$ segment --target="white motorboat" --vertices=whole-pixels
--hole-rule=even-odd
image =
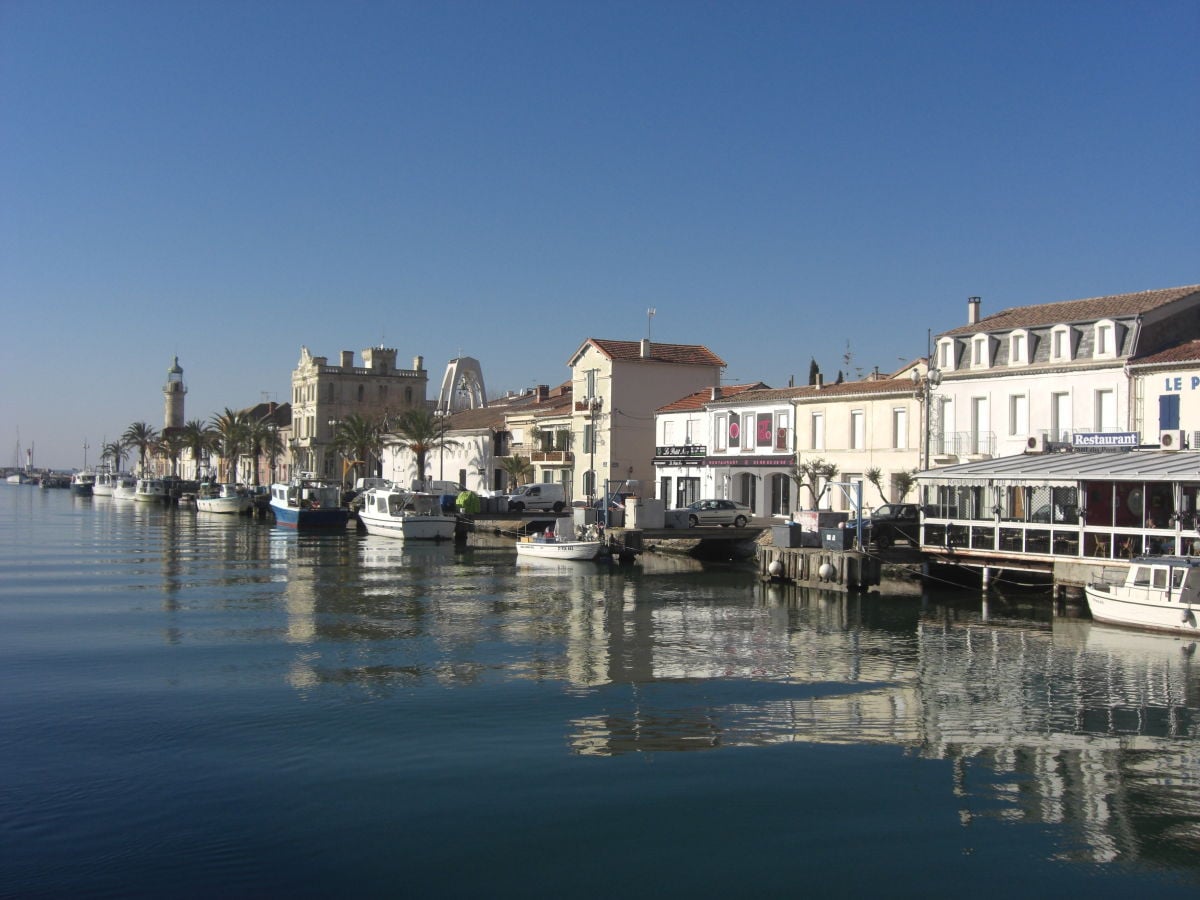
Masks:
[[[158,478],[139,478],[136,484],[133,499],[138,502],[165,502],[169,496],[165,482]]]
[[[235,484],[215,484],[205,483],[200,486],[195,498],[197,511],[204,512],[226,514],[241,514],[249,511],[253,503],[252,497],[241,487]]]
[[[600,556],[604,543],[594,525],[578,534],[570,517],[563,517],[556,520],[555,526],[541,535],[526,536],[516,543],[518,558],[536,558],[562,560],[592,560]]]
[[[137,480],[133,475],[126,473],[118,473],[112,495],[112,499],[117,500],[133,500],[136,492]]]
[[[1085,586],[1085,594],[1093,619],[1100,622],[1184,634],[1200,634],[1200,558],[1165,556],[1142,556],[1132,560],[1123,579],[1099,579]]]
[[[106,465],[102,465],[96,468],[92,492],[94,496],[101,496],[112,497],[117,483],[118,473],[114,472],[110,466]]]
[[[458,517],[443,512],[438,495],[420,492],[402,490],[393,486],[371,488],[362,494],[363,501],[357,517],[368,533],[405,540],[448,540],[454,537]]]

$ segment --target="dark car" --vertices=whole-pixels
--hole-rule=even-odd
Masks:
[[[887,549],[899,540],[905,540],[915,548],[919,543],[919,508],[917,504],[903,503],[892,503],[878,506],[864,522],[864,541],[873,542],[880,549]],[[851,528],[854,523],[848,523],[846,527]]]

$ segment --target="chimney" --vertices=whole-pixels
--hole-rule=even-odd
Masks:
[[[414,357],[413,364],[413,369],[417,371],[423,370],[423,357],[419,355]]]
[[[722,395],[722,390],[720,386],[714,386],[710,388],[710,401],[714,401],[720,399]]]
[[[651,343],[648,337],[641,340],[640,354],[641,358],[646,359],[651,358]]]
[[[817,389],[821,389],[823,386],[823,376],[819,371],[816,375],[815,386]]]
[[[549,399],[549,389],[548,385],[537,385],[536,390],[537,402],[543,402]]]
[[[350,350],[341,350],[341,368],[353,368],[354,360],[354,351]]]
[[[968,324],[977,324],[979,321],[981,298],[977,296],[968,297]]]

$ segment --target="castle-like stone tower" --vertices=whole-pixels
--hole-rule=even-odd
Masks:
[[[182,428],[184,424],[184,400],[187,390],[183,382],[183,371],[179,364],[176,355],[168,372],[168,377],[163,389],[164,401],[164,429]]]

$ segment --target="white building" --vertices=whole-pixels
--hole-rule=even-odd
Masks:
[[[1158,433],[1137,435],[1137,413],[1126,366],[1136,356],[1145,356],[1200,334],[1200,284],[1176,288],[1012,308],[981,318],[979,297],[969,299],[967,324],[937,335],[933,366],[942,379],[932,394],[930,430],[932,463],[940,465],[1011,455],[1061,442],[1089,442],[1132,446],[1157,439]]]

